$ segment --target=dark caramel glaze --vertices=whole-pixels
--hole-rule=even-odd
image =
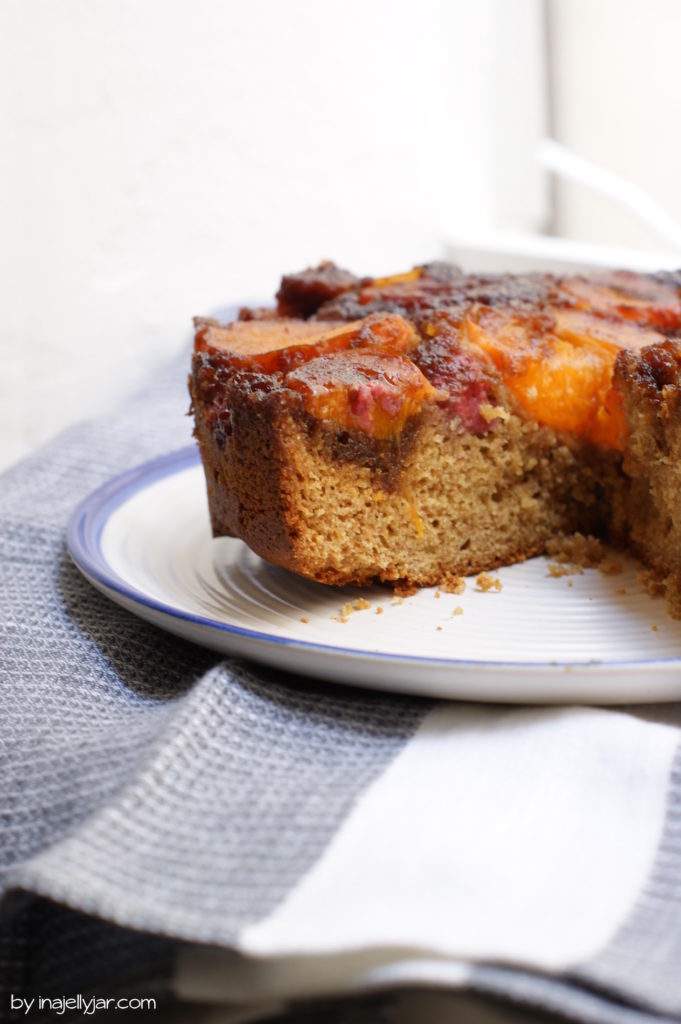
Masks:
[[[209,349],[196,351],[193,356],[190,389],[194,397],[194,402],[201,404],[203,415],[208,427],[212,429],[219,448],[223,450],[232,433],[230,406],[230,396],[234,390],[239,391],[248,399],[255,400],[282,390],[281,382],[276,375],[245,369],[235,369],[221,354]],[[291,395],[292,402],[300,406],[299,396]]]
[[[450,418],[459,420],[465,431],[479,435],[486,433],[491,429],[491,421],[482,416],[481,409],[496,402],[495,376],[491,368],[462,347],[460,323],[446,314],[440,313],[420,323],[423,341],[412,356],[413,360],[430,383],[449,396],[444,404]]]
[[[672,388],[681,392],[681,343],[670,340],[642,349],[639,353],[621,352],[616,360],[616,372],[622,379],[630,382],[653,402],[659,401],[665,392]]]
[[[322,305],[315,312],[316,317],[323,320],[352,320],[377,312],[400,312],[410,317],[431,311],[465,309],[476,303],[487,305],[510,306],[520,309],[538,308],[558,296],[557,280],[549,275],[497,275],[493,276],[465,275],[457,268],[448,264],[436,263],[417,268],[418,276],[399,275],[396,279],[381,279],[365,282]]]
[[[279,315],[306,318],[315,313],[322,304],[333,299],[352,288],[360,284],[360,279],[329,261],[325,261],[318,266],[292,275],[285,275],[282,279],[280,288],[276,296]]]
[[[394,279],[365,280],[317,308],[314,315],[321,320],[354,320],[373,312],[401,312],[411,317],[427,312],[464,310],[476,304],[514,310],[521,315],[535,315],[547,308],[587,309],[593,315],[614,320],[629,320],[675,335],[681,331],[681,271],[646,274],[617,270],[563,277],[548,274],[502,275],[465,275],[452,265],[436,263],[417,268],[418,276],[400,275]]]

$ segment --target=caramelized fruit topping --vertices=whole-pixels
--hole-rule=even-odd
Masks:
[[[341,429],[361,431],[378,440],[392,437],[401,432],[407,420],[419,412],[426,401],[435,401],[446,397],[432,386],[410,359],[398,352],[381,349],[365,348],[342,354],[335,353],[319,357],[288,373],[285,378],[286,386],[300,393],[307,412],[316,419],[332,422]]]
[[[588,438],[596,443],[621,448],[626,434],[624,416],[616,393],[611,386],[615,359],[621,348],[638,349],[664,339],[662,335],[630,322],[616,324],[591,313],[569,310],[548,311],[542,316],[518,318],[512,311],[479,307],[471,311],[466,320],[467,337],[490,358],[523,409],[538,422]]]
[[[492,405],[490,394],[490,381],[480,361],[463,347],[461,328],[444,318],[428,320],[422,327],[426,340],[413,358],[432,385],[448,395],[444,407],[451,418],[459,420],[464,430],[479,435],[489,432],[497,417],[484,414]]]
[[[610,270],[590,277],[555,278],[550,275],[465,275],[449,264],[429,264],[392,277],[359,279],[327,262],[318,267],[284,277],[278,294],[279,316],[268,310],[247,312],[249,318],[223,328],[213,321],[197,321],[196,348],[213,369],[203,374],[207,383],[215,375],[245,372],[270,387],[289,387],[302,393],[309,413],[381,438],[394,435],[425,401],[436,400],[466,431],[481,434],[491,429],[500,414],[491,397],[500,379],[529,419],[619,449],[627,435],[624,414],[612,381],[615,359],[622,350],[658,349],[666,337],[681,338],[681,273],[641,274]]]

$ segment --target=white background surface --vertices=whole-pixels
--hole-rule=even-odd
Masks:
[[[177,351],[188,336],[191,315],[253,297],[272,295],[281,272],[330,256],[363,272],[393,270],[442,254],[446,237],[497,228],[529,232],[552,226],[577,239],[660,248],[660,241],[629,214],[573,184],[550,189],[535,160],[536,142],[547,130],[576,150],[644,186],[681,222],[679,113],[681,109],[676,50],[681,33],[681,5],[675,0],[482,0],[422,0],[417,9],[405,0],[348,0],[344,2],[250,0],[3,0],[0,4],[0,227],[3,241],[0,271],[0,465],[7,464],[66,423],[112,406],[166,353]]]
[[[0,225],[3,241],[0,271],[0,465],[6,464],[67,423],[112,407],[165,353],[177,350],[188,336],[190,316],[236,301],[273,294],[281,272],[330,256],[363,272],[396,269],[443,253],[445,238],[500,228],[531,232],[552,226],[571,239],[660,249],[659,238],[625,211],[574,184],[548,182],[535,161],[537,141],[547,131],[585,156],[643,186],[681,222],[679,111],[681,103],[675,48],[681,35],[681,7],[676,0],[481,0],[475,3],[423,0],[416,11],[408,0],[350,0],[346,2],[199,0],[4,0],[0,4]]]
[[[405,0],[311,0],[228,2],[195,0],[6,0],[0,6],[0,116],[3,127],[0,196],[4,248],[0,310],[4,372],[0,381],[0,460],[7,462],[73,418],[98,411],[129,389],[163,353],[176,350],[188,338],[191,316],[232,302],[274,294],[281,273],[330,256],[363,272],[385,272],[441,255],[443,223],[492,223],[537,228],[545,218],[545,194],[531,151],[544,126],[543,72],[537,57],[541,40],[540,0],[479,0],[475,4],[422,0],[417,9]]]
[[[677,223],[681,223],[681,138],[675,128],[681,118],[681,82],[678,72],[678,52],[681,35],[681,4],[676,0],[548,0],[550,63],[551,117],[552,135],[578,153],[642,187],[664,207]],[[561,234],[578,240],[660,249],[660,238],[619,206],[602,200],[581,186],[556,183],[554,228]]]

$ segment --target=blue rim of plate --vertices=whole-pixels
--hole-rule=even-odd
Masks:
[[[387,662],[412,663],[416,665],[448,665],[454,668],[500,669],[532,671],[583,669],[606,672],[616,668],[681,667],[681,657],[617,661],[590,660],[570,662],[533,662],[453,659],[389,653],[325,644],[279,636],[259,630],[253,630],[188,612],[158,600],[131,585],[116,573],[106,561],[101,548],[102,535],[111,515],[122,505],[140,491],[167,477],[196,467],[200,462],[198,448],[192,445],[154,458],[115,476],[92,492],[75,507],[67,526],[67,549],[76,566],[87,578],[145,608],[194,625],[236,636],[321,654],[341,655],[353,659],[367,658]]]

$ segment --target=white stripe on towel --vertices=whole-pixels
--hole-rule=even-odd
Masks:
[[[392,948],[450,957],[523,964],[546,970],[560,970],[598,953],[630,910],[652,864],[663,825],[668,776],[678,737],[675,728],[643,720],[630,712],[582,708],[516,708],[440,705],[427,716],[418,731],[384,773],[363,794],[319,860],[270,916],[241,933],[240,949],[261,956],[334,953],[363,949]]]

